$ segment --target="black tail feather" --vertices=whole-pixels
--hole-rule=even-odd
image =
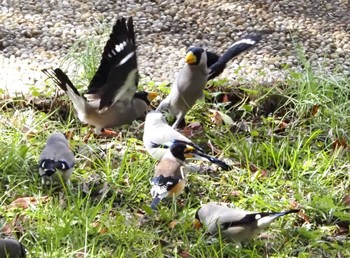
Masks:
[[[42,72],[54,81],[55,84],[62,89],[62,90],[67,91],[67,84],[74,92],[74,93],[80,96],[80,94],[69,78],[60,68],[55,68],[57,69],[51,70],[43,69]]]
[[[152,210],[157,210],[157,207],[161,200],[161,198],[157,196],[152,200],[152,202],[150,206]]]
[[[232,167],[230,166],[225,162],[221,160],[211,156],[204,153],[197,152],[199,153],[196,153],[200,156],[205,158],[210,162],[217,165],[223,169],[223,170],[227,171],[232,169]]]
[[[215,63],[209,67],[210,71],[210,73],[208,77],[208,80],[210,80],[221,74],[226,67],[226,65],[231,59],[250,48],[260,41],[262,37],[258,34],[250,34],[236,42],[218,59],[216,63]]]

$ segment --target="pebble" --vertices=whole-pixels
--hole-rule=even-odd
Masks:
[[[0,10],[0,77],[2,81],[1,89],[7,89],[9,94],[20,91],[28,93],[28,83],[35,83],[36,87],[43,89],[45,76],[40,71],[44,68],[55,68],[61,65],[63,59],[75,43],[78,51],[84,52],[84,42],[92,36],[99,38],[98,45],[103,47],[115,19],[124,16],[133,16],[137,35],[139,69],[141,74],[149,76],[155,82],[172,82],[176,73],[182,67],[185,51],[189,45],[200,45],[220,54],[236,40],[248,33],[258,31],[265,32],[262,42],[257,46],[229,63],[222,77],[233,80],[239,78],[259,80],[263,83],[271,83],[275,80],[281,80],[284,76],[281,66],[286,63],[295,69],[301,69],[298,54],[301,49],[309,59],[313,68],[318,68],[321,61],[331,72],[336,66],[336,71],[343,72],[340,68],[349,69],[350,48],[349,25],[350,12],[347,1],[337,1],[331,4],[321,4],[312,0],[283,0],[277,1],[267,0],[239,0],[235,1],[225,0],[204,0],[199,2],[190,0],[165,0],[161,1],[147,0],[80,0],[66,0],[60,1],[52,0],[32,1],[19,0],[15,1],[3,1]],[[65,71],[72,68],[62,66]]]

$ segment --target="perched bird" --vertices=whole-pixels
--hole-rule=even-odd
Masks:
[[[39,159],[39,174],[42,178],[43,185],[44,184],[52,183],[55,179],[55,181],[60,181],[59,176],[60,175],[65,182],[69,185],[70,183],[70,178],[73,172],[73,168],[75,161],[74,154],[70,149],[68,141],[62,133],[57,132],[50,135],[42,152]]]
[[[123,18],[116,21],[114,26],[103,52],[99,68],[89,84],[87,92],[82,97],[81,95],[65,73],[59,68],[51,71],[43,70],[44,73],[54,80],[57,86],[58,86],[67,93],[74,106],[79,120],[87,124],[94,126],[96,134],[113,134],[113,132],[105,130],[105,128],[114,127],[130,123],[135,120],[144,119],[146,114],[150,109],[149,104],[158,94],[151,92],[136,92],[138,83],[138,73],[134,27],[132,17],[127,20]]]
[[[249,35],[236,42],[220,57],[216,54],[205,50],[199,47],[190,47],[187,52],[185,59],[186,63],[177,76],[169,94],[160,104],[156,110],[159,111],[168,111],[177,118],[173,125],[173,128],[177,128],[182,121],[189,110],[193,107],[197,100],[203,96],[203,91],[209,79],[210,80],[222,73],[225,68],[227,63],[234,57],[256,44],[261,39],[261,35]]]
[[[149,154],[153,157],[157,159],[161,159],[166,152],[168,147],[175,143],[183,143],[191,146],[195,148],[195,152],[193,153],[191,158],[198,159],[211,162],[220,166],[225,170],[229,170],[230,166],[225,163],[225,162],[205,154],[204,150],[195,144],[189,139],[168,125],[163,116],[161,112],[156,111],[152,111],[147,114],[145,121],[143,138],[143,142],[146,149]]]
[[[192,145],[190,145],[180,142],[175,142],[167,149],[164,155],[155,169],[154,177],[151,181],[152,186],[151,193],[153,200],[151,204],[151,209],[155,210],[160,201],[165,198],[172,198],[174,195],[175,199],[183,190],[186,183],[185,158],[191,158],[195,149]]]
[[[14,239],[9,239],[11,238],[7,239],[0,239],[0,257],[3,258],[25,258],[26,256],[26,251],[24,246],[18,241]]]
[[[208,228],[208,232],[213,235],[219,234],[220,231],[222,237],[229,241],[233,241],[239,243],[251,240],[270,225],[276,219],[287,214],[300,212],[298,209],[293,209],[288,211],[276,212],[253,212],[237,209],[230,208],[212,203],[208,203],[199,208],[196,213],[194,227],[199,228],[203,224]]]

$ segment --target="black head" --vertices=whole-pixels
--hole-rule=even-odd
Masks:
[[[204,49],[200,47],[190,47],[187,51],[186,58],[185,60],[187,64],[192,65],[198,65],[201,61],[202,56],[204,52]]]
[[[137,92],[134,94],[134,98],[137,98],[142,100],[146,102],[148,106],[149,104],[150,106],[151,101],[156,97],[157,97],[157,93],[153,92],[139,91],[141,92]]]
[[[186,158],[191,158],[194,156],[193,153],[195,150],[195,148],[190,145],[182,143],[183,142],[174,142],[170,147],[170,151],[175,158],[181,160],[181,161],[185,161]]]
[[[199,212],[200,208],[198,209],[197,210],[195,214],[195,218],[193,224],[194,228],[196,229],[200,229],[202,226],[202,224],[199,217]]]

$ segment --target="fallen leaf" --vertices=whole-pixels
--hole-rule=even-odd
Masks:
[[[0,233],[1,231],[1,235],[10,236],[11,236],[11,235],[13,231],[13,230],[10,224],[6,223],[2,226]]]
[[[180,250],[182,251],[179,251],[178,255],[182,258],[187,258],[191,257],[191,256],[189,252],[184,250]]]
[[[97,232],[101,235],[106,234],[108,231],[109,230],[105,227],[103,225],[100,221],[97,220],[95,221],[90,225],[94,228],[97,228]]]
[[[76,258],[83,258],[87,257],[87,253],[86,255],[85,251],[83,247],[82,249],[76,252],[75,255]]]
[[[222,102],[225,103],[230,102],[228,94],[224,94],[222,98]]]
[[[285,120],[286,121],[281,121],[278,126],[274,131],[275,134],[279,134],[285,132],[286,129],[289,123],[289,121]]]
[[[346,194],[342,200],[343,204],[346,206],[350,207],[350,194]]]
[[[219,112],[215,110],[210,109],[209,111],[214,115],[211,117],[211,121],[215,124],[220,126],[221,125],[223,124],[223,121],[221,116]]]
[[[320,107],[321,106],[317,104],[313,106],[311,112],[311,116],[315,116],[318,112]]]
[[[40,204],[45,203],[49,200],[49,196],[43,196],[41,197],[22,197],[18,198],[11,203],[11,204],[6,207],[11,208],[19,208],[26,209],[30,207],[30,206],[34,206],[34,207]]]
[[[24,235],[25,231],[25,229],[23,225],[27,220],[27,217],[25,215],[17,214],[13,222],[12,221],[12,225],[13,231],[14,231],[20,234],[20,235]]]
[[[219,125],[226,124],[224,125],[229,125],[231,126],[235,124],[235,123],[231,117],[223,112],[216,110],[211,109],[209,110],[212,114],[213,112],[213,117],[211,119],[215,124]]]
[[[178,223],[176,220],[174,220],[170,222],[168,226],[169,228],[174,229],[175,227]]]
[[[308,217],[305,213],[305,210],[301,209],[298,213],[299,216],[303,218],[304,222],[308,223],[308,224],[310,223],[310,219]],[[290,205],[292,209],[296,209],[300,206],[299,203],[294,200],[290,202]]]
[[[68,132],[64,132],[66,133],[64,134],[67,139],[68,140],[72,140],[74,136],[74,132],[72,131],[66,131]]]
[[[349,232],[349,230],[350,222],[346,221],[341,221],[337,223],[336,222],[337,229],[335,235],[341,235],[348,234]]]
[[[333,151],[341,147],[344,149],[348,148],[347,147],[347,143],[345,138],[342,138],[338,139],[334,139],[336,140],[332,143],[332,147]]]
[[[237,197],[241,195],[242,193],[240,191],[236,190],[232,190],[230,193],[231,196]]]

